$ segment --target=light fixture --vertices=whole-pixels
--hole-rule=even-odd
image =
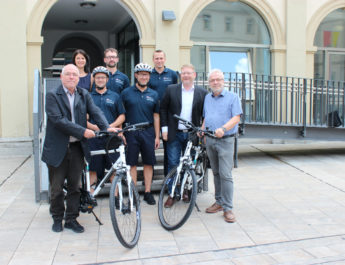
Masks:
[[[176,20],[176,17],[174,11],[167,10],[163,10],[162,13],[162,20],[165,21],[172,21]]]
[[[88,20],[84,19],[78,19],[73,22],[80,25],[83,24],[87,24],[88,22]]]
[[[88,9],[95,7],[96,5],[97,0],[85,0],[81,2],[80,5],[82,7]]]

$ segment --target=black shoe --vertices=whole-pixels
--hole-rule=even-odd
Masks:
[[[64,227],[69,229],[73,229],[71,230],[76,233],[80,233],[84,232],[84,227],[79,224],[76,220],[70,220],[72,221],[65,222],[65,223]]]
[[[54,220],[54,222],[52,226],[52,231],[57,232],[62,232],[63,228],[62,225],[62,221],[60,220]]]
[[[155,205],[156,203],[156,202],[152,194],[150,193],[152,192],[145,192],[144,197],[144,201],[145,201],[150,205]]]

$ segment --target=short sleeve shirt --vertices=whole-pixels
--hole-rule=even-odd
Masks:
[[[129,80],[127,76],[123,73],[118,70],[113,74],[110,74],[110,76],[106,86],[107,88],[108,89],[117,93],[120,95],[123,90],[128,87],[129,87]]]
[[[125,113],[125,111],[120,95],[112,91],[107,90],[105,93],[101,94],[95,91],[91,92],[91,96],[95,104],[101,109],[105,116],[109,124],[113,123],[118,117],[120,115]],[[90,123],[94,123],[91,118]]]
[[[215,96],[211,93],[207,94],[205,98],[203,114],[205,121],[205,128],[208,128],[210,130],[215,130],[221,127],[226,123],[233,117],[242,114],[242,109],[240,100],[237,94],[228,91],[224,89],[219,96]],[[225,133],[225,135],[235,134],[238,130],[238,124],[230,130]]]
[[[168,68],[165,68],[163,72],[159,74],[154,68],[150,76],[150,80],[148,85],[149,87],[157,92],[159,96],[159,100],[161,101],[164,95],[166,89],[168,85],[173,84],[177,84],[178,78],[176,72]]]
[[[121,97],[126,111],[126,122],[132,124],[144,122],[148,122],[153,124],[153,113],[159,113],[159,104],[158,93],[148,87],[142,93],[135,85],[127,88],[121,93]]]

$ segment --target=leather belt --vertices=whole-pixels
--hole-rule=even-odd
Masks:
[[[219,139],[231,138],[229,137],[233,137],[237,134],[232,134],[228,135],[225,135],[221,138]]]
[[[184,130],[177,129],[177,132],[186,133],[190,132],[189,131],[188,129],[182,129]]]

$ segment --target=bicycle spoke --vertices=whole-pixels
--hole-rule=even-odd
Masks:
[[[110,211],[113,227],[117,236],[119,240],[125,247],[130,248],[134,247],[139,239],[141,223],[140,219],[140,215],[139,196],[132,181],[130,191],[132,193],[133,203],[133,207],[131,211],[130,195],[127,183],[121,176],[116,176],[113,182],[110,194],[111,194],[110,201]],[[118,197],[118,203],[116,202],[115,195]]]

